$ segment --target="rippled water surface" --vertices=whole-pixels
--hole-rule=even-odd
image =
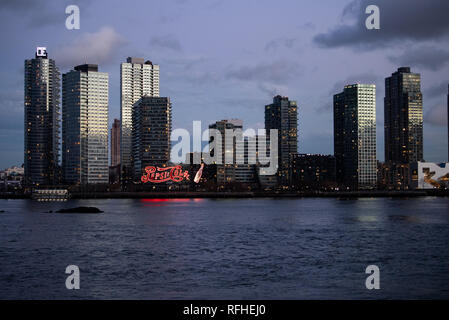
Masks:
[[[215,200],[209,199],[173,200],[72,200],[65,203],[40,203],[27,200],[0,200],[0,232],[0,298],[51,299],[85,298],[106,299],[319,299],[424,298],[449,298],[449,198],[429,198],[395,199],[382,198],[351,200],[320,198],[290,199],[237,199]],[[372,263],[380,267],[380,290],[370,291],[365,288],[365,268]],[[44,213],[60,207],[95,206],[103,210],[104,214],[66,214]],[[81,290],[67,290],[65,268],[72,264],[79,266],[81,274]]]

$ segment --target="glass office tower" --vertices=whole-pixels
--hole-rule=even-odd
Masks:
[[[45,47],[38,47],[34,59],[25,60],[24,71],[24,164],[25,186],[33,186],[52,185],[58,182],[59,142],[59,114],[60,74],[54,60],[48,58],[47,52]]]
[[[353,84],[344,87],[344,91],[338,94],[334,95],[334,150],[336,161],[336,172],[337,181],[341,187],[352,189],[372,189],[376,187],[377,181],[376,133],[376,90],[375,85],[365,84]]]
[[[108,148],[108,73],[98,72],[98,66],[94,64],[84,64],[76,67],[71,71],[63,75],[63,98],[62,107],[63,111],[62,132],[63,137],[62,144],[63,153],[62,162],[64,179],[66,183],[83,185],[92,184],[105,184],[109,183]]]

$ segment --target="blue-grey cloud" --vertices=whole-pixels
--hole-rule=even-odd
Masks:
[[[178,52],[182,51],[182,47],[179,41],[175,36],[171,35],[166,35],[164,36],[156,36],[152,37],[150,41],[150,45],[154,47],[173,50]]]
[[[299,77],[302,72],[301,67],[295,62],[284,59],[266,63],[261,63],[250,66],[247,65],[232,69],[226,74],[226,78],[231,79],[235,79],[245,81],[255,81],[268,82],[276,84],[285,84],[291,79]]]
[[[275,51],[280,48],[284,48],[291,49],[293,48],[297,40],[294,38],[280,38],[269,41],[265,46],[265,51]]]
[[[437,126],[447,126],[447,116],[448,118],[447,111],[448,113],[447,107],[443,104],[441,103],[430,108],[424,115],[424,119],[425,123],[428,123]]]
[[[404,51],[401,55],[397,56],[390,56],[389,60],[398,65],[410,65],[436,71],[440,69],[449,61],[449,51],[425,45],[417,48],[411,48]]]
[[[348,46],[352,47],[367,48],[384,47],[394,41],[408,40],[423,41],[444,37],[449,34],[449,20],[446,15],[449,11],[449,1],[445,0],[397,0],[393,1],[389,0],[354,0],[343,9],[343,17],[352,19],[355,23],[349,25],[345,24],[337,26],[325,33],[320,33],[314,37],[314,42],[320,46],[330,48]],[[370,5],[377,5],[380,10],[380,30],[368,30],[365,26],[365,21],[368,16],[365,12],[366,7]]]
[[[25,21],[25,25],[31,28],[38,28],[59,25],[63,28],[65,28],[65,21],[67,17],[65,10],[66,6],[71,5],[78,5],[82,11],[83,17],[85,12],[84,10],[89,4],[89,0],[68,0],[58,1],[36,0],[2,0],[0,3],[0,14],[3,14],[7,19],[11,15],[13,15],[15,19],[14,23],[18,23],[17,20]]]
[[[99,31],[91,33],[87,32],[82,34],[69,44],[56,49],[54,55],[58,64],[62,69],[66,68],[70,68],[79,64],[88,63],[103,65],[113,62],[117,54],[117,50],[122,47],[128,42],[110,26],[104,26]]]
[[[448,77],[447,81],[441,83],[437,85],[432,86],[423,90],[422,90],[426,100],[429,99],[434,99],[438,98],[441,99],[442,97],[446,97],[446,96],[448,92],[449,79]]]

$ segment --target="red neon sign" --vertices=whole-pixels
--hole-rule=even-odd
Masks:
[[[179,164],[178,166],[166,167],[159,167],[149,166],[145,168],[146,175],[145,173],[141,178],[141,181],[144,183],[150,182],[155,183],[160,183],[169,181],[180,182],[185,179],[189,179],[189,175],[188,171],[183,171],[181,166]]]

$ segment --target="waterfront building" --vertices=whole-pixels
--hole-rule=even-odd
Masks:
[[[62,131],[62,146],[63,152],[62,159],[63,175],[66,183],[86,185],[91,184],[108,184],[109,180],[108,151],[108,73],[98,72],[97,64],[86,64],[77,66],[63,76]]]
[[[331,155],[309,154],[294,154],[292,157],[292,180],[296,189],[303,190],[330,190],[336,188],[336,164],[335,157]]]
[[[291,179],[290,175],[291,171],[291,156],[298,152],[298,109],[296,101],[290,101],[287,96],[286,98],[279,95],[273,98],[273,103],[265,106],[265,128],[267,131],[267,137],[269,137],[269,129],[278,129],[278,181],[281,187],[288,188],[291,184]]]
[[[121,125],[120,120],[116,119],[115,118],[111,129],[111,166],[114,167],[120,165],[120,139]]]
[[[162,167],[167,166],[170,160],[170,151],[171,144],[170,140],[172,124],[172,105],[169,97],[159,97],[143,96],[134,104],[132,121],[133,125],[132,134],[132,148],[134,180],[139,182],[146,166],[157,166]]]
[[[385,88],[384,111],[385,124],[384,128],[385,132],[385,162],[389,169],[390,175],[387,179],[390,186],[395,189],[407,189],[409,180],[410,164],[416,162],[423,161],[423,106],[421,88],[421,81],[420,74],[412,73],[409,67],[401,67],[389,77],[385,78]]]
[[[340,186],[351,189],[372,189],[376,187],[377,179],[376,136],[376,90],[375,85],[369,84],[354,84],[345,86],[343,92],[334,95],[334,150],[336,161],[336,178]]]
[[[125,63],[121,63],[120,70],[120,81],[121,103],[120,107],[121,135],[120,159],[122,170],[122,174],[125,181],[132,177],[131,169],[133,165],[132,152],[132,135],[133,125],[132,118],[133,114],[132,111],[135,104],[144,96],[159,97],[159,65],[154,64],[150,61],[146,61],[142,58],[128,57]]]
[[[216,165],[216,183],[219,189],[231,188],[250,189],[256,188],[257,180],[257,170],[258,153],[257,146],[258,136],[243,136],[243,121],[238,119],[231,119],[229,120],[222,120],[210,125],[208,129],[214,129],[219,132],[222,140],[218,143],[221,147],[220,152],[217,150],[211,150],[211,156],[215,157]],[[211,131],[210,142],[212,143],[216,137]]]
[[[59,159],[59,130],[60,74],[54,60],[48,58],[46,47],[38,47],[35,54],[35,58],[25,60],[24,71],[24,161],[25,185],[30,186],[35,186],[52,185],[58,183],[59,179],[58,175]]]

